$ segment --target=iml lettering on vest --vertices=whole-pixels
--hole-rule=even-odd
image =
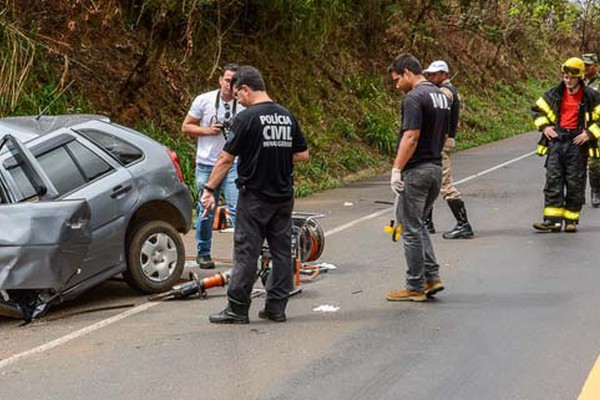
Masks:
[[[432,100],[432,101],[434,108],[445,109],[450,109],[448,99],[446,95],[442,93],[429,93]]]

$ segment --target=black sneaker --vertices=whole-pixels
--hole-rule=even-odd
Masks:
[[[215,268],[215,264],[212,260],[210,256],[211,255],[198,255],[196,259],[199,268],[204,269],[213,269]]]
[[[286,315],[284,312],[278,313],[274,313],[266,310],[262,310],[258,312],[258,317],[262,319],[269,320],[276,322],[284,322],[287,320]]]
[[[553,222],[546,220],[542,221],[544,222],[537,222],[533,223],[533,228],[540,231],[549,232],[560,232],[562,228],[562,223],[560,222]]]

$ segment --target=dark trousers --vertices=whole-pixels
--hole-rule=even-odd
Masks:
[[[425,281],[431,282],[439,279],[439,268],[427,227],[424,223],[424,219],[431,211],[435,200],[440,192],[442,176],[442,167],[434,164],[425,163],[402,172],[402,178],[405,184],[403,195],[403,230],[402,235],[407,269],[406,274],[406,289],[416,291],[423,291]]]
[[[549,150],[546,162],[546,183],[544,189],[544,201],[545,205],[544,216],[546,220],[559,222],[563,219],[575,221],[579,221],[579,214],[585,199],[585,187],[587,158],[582,148],[572,143],[572,139],[554,139],[549,144]]]
[[[227,293],[230,303],[244,307],[250,306],[252,289],[257,275],[257,262],[266,238],[272,258],[272,268],[266,283],[267,303],[281,303],[285,308],[285,302],[290,292],[293,288],[293,273],[291,255],[291,231],[292,227],[291,216],[293,208],[293,199],[280,202],[265,201],[247,190],[241,189],[239,193],[234,239],[234,256],[232,273]]]

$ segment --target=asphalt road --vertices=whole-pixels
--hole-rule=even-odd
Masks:
[[[26,327],[0,316],[0,399],[316,399],[361,399],[526,400],[576,399],[600,351],[600,305],[598,247],[600,236],[600,211],[585,205],[578,234],[543,234],[532,232],[531,223],[542,217],[543,160],[533,154],[490,171],[494,167],[533,151],[538,134],[528,134],[456,154],[452,162],[477,237],[473,240],[448,241],[434,234],[434,244],[446,290],[427,303],[386,303],[385,291],[402,287],[405,266],[401,244],[393,244],[382,228],[388,222],[391,197],[386,175],[297,201],[296,210],[322,212],[327,216],[319,221],[328,235],[322,260],[338,266],[317,281],[303,286],[303,292],[289,301],[287,324],[265,322],[255,317],[264,300],[256,298],[251,309],[251,324],[244,326],[219,326],[208,324],[207,316],[225,306],[224,290],[212,289],[207,299],[150,303],[133,293],[119,280],[110,281]],[[433,213],[438,232],[453,227],[450,210],[439,200]],[[231,235],[217,235],[217,257],[228,257]],[[339,309],[334,312],[314,311],[324,305]]]

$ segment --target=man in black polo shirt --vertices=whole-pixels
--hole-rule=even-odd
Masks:
[[[266,285],[267,297],[264,309],[258,313],[260,318],[280,322],[286,321],[285,310],[288,296],[293,287],[293,276],[291,246],[291,215],[293,207],[293,184],[292,180],[293,162],[308,160],[309,154],[305,139],[295,117],[285,108],[273,102],[266,91],[264,82],[259,71],[252,66],[241,66],[233,77],[231,83],[236,99],[247,109],[240,113],[233,122],[228,140],[204,189],[201,200],[202,205],[209,210],[215,208],[215,200],[212,192],[225,176],[236,156],[238,156],[238,181],[239,193],[234,240],[234,263],[227,293],[228,305],[224,310],[209,317],[210,322],[224,324],[245,324],[249,322],[248,313],[251,300],[251,293],[257,270],[257,261],[266,237],[273,260],[273,265]]]
[[[388,292],[385,297],[390,301],[424,301],[444,288],[439,276],[439,265],[436,260],[428,231],[423,219],[429,214],[440,191],[442,172],[442,151],[449,120],[450,106],[447,96],[438,88],[423,77],[421,64],[412,54],[400,54],[387,69],[397,89],[406,93],[402,105],[402,125],[397,153],[391,174],[391,186],[393,191],[401,197],[403,206],[403,230],[402,235],[407,266],[406,289]]]

